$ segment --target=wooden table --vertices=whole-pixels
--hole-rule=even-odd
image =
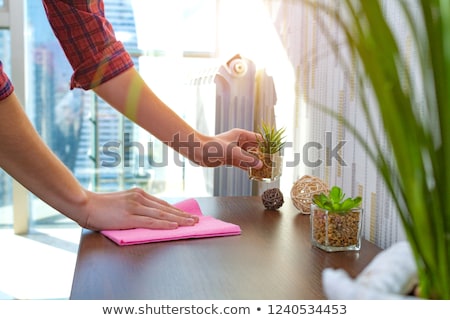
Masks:
[[[210,299],[219,300],[228,299],[275,300],[308,299],[325,299],[321,283],[321,273],[324,268],[343,268],[352,276],[356,276],[372,259],[381,249],[364,239],[360,252],[344,252],[328,253],[312,246],[310,240],[309,215],[300,214],[289,199],[285,199],[284,205],[277,211],[266,211],[259,197],[213,197],[209,198],[197,198],[203,213],[240,226],[243,234],[236,236],[183,240],[120,247],[99,233],[83,230],[76,265],[70,299],[142,299],[177,300]]]

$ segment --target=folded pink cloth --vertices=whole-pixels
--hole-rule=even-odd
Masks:
[[[183,226],[170,230],[157,230],[140,228],[123,230],[103,230],[101,233],[119,245],[123,246],[128,245],[184,239],[195,238],[213,237],[237,235],[241,234],[241,228],[237,225],[219,220],[210,216],[203,216],[200,207],[195,199],[188,199],[175,204],[174,206],[187,212],[199,216],[199,222],[193,226]]]

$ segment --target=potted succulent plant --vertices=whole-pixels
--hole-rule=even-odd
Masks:
[[[270,182],[276,180],[281,176],[282,172],[283,159],[281,152],[285,144],[284,137],[285,128],[277,129],[273,126],[263,123],[259,131],[259,136],[257,136],[258,144],[256,147],[249,149],[249,152],[255,154],[263,163],[263,167],[259,169],[249,168],[249,178],[253,180]]]
[[[311,225],[311,240],[314,245],[321,249],[330,252],[337,251],[360,250],[361,238],[362,218],[363,210],[360,206],[362,199],[361,197],[347,198],[341,188],[337,186],[333,186],[328,194],[321,193],[313,196],[311,207],[311,213],[310,217]]]

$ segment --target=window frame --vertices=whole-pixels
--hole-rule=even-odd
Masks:
[[[0,5],[0,29],[9,29],[10,22],[9,11],[9,0],[3,0],[3,5]]]
[[[26,31],[26,11],[25,0],[4,0],[3,5],[0,9],[0,28],[10,30],[10,44],[11,50],[14,50],[14,54],[11,54],[11,74],[9,75],[14,84],[15,90],[15,94],[23,106],[27,106],[26,95],[26,70],[27,66],[26,55],[26,41],[24,35]],[[25,234],[29,232],[29,218],[30,214],[29,201],[29,192],[19,183],[13,179],[13,201],[13,226],[15,234]]]

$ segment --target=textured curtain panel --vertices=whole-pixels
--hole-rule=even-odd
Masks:
[[[361,92],[365,92],[366,101],[374,114],[377,108],[372,102],[370,89],[361,84],[357,72],[357,62],[349,53],[344,44],[344,37],[335,21],[316,8],[306,4],[303,0],[289,1],[269,1],[264,1],[285,47],[287,54],[296,73],[296,91],[295,113],[293,121],[294,131],[294,152],[302,157],[294,171],[294,181],[305,174],[317,176],[329,185],[340,185],[348,196],[362,196],[365,211],[363,235],[366,239],[384,248],[404,238],[402,226],[392,201],[383,184],[383,180],[365,151],[348,128],[336,115],[343,118],[356,128],[366,141],[370,141],[366,118],[361,105]],[[384,7],[392,24],[401,40],[403,53],[409,61],[413,61],[414,53],[411,48],[411,38],[397,3],[393,1],[384,1]],[[381,126],[375,128],[377,139],[385,147],[383,129]],[[329,0],[315,1],[320,4],[339,6],[339,1]],[[327,108],[334,116],[322,109]]]

